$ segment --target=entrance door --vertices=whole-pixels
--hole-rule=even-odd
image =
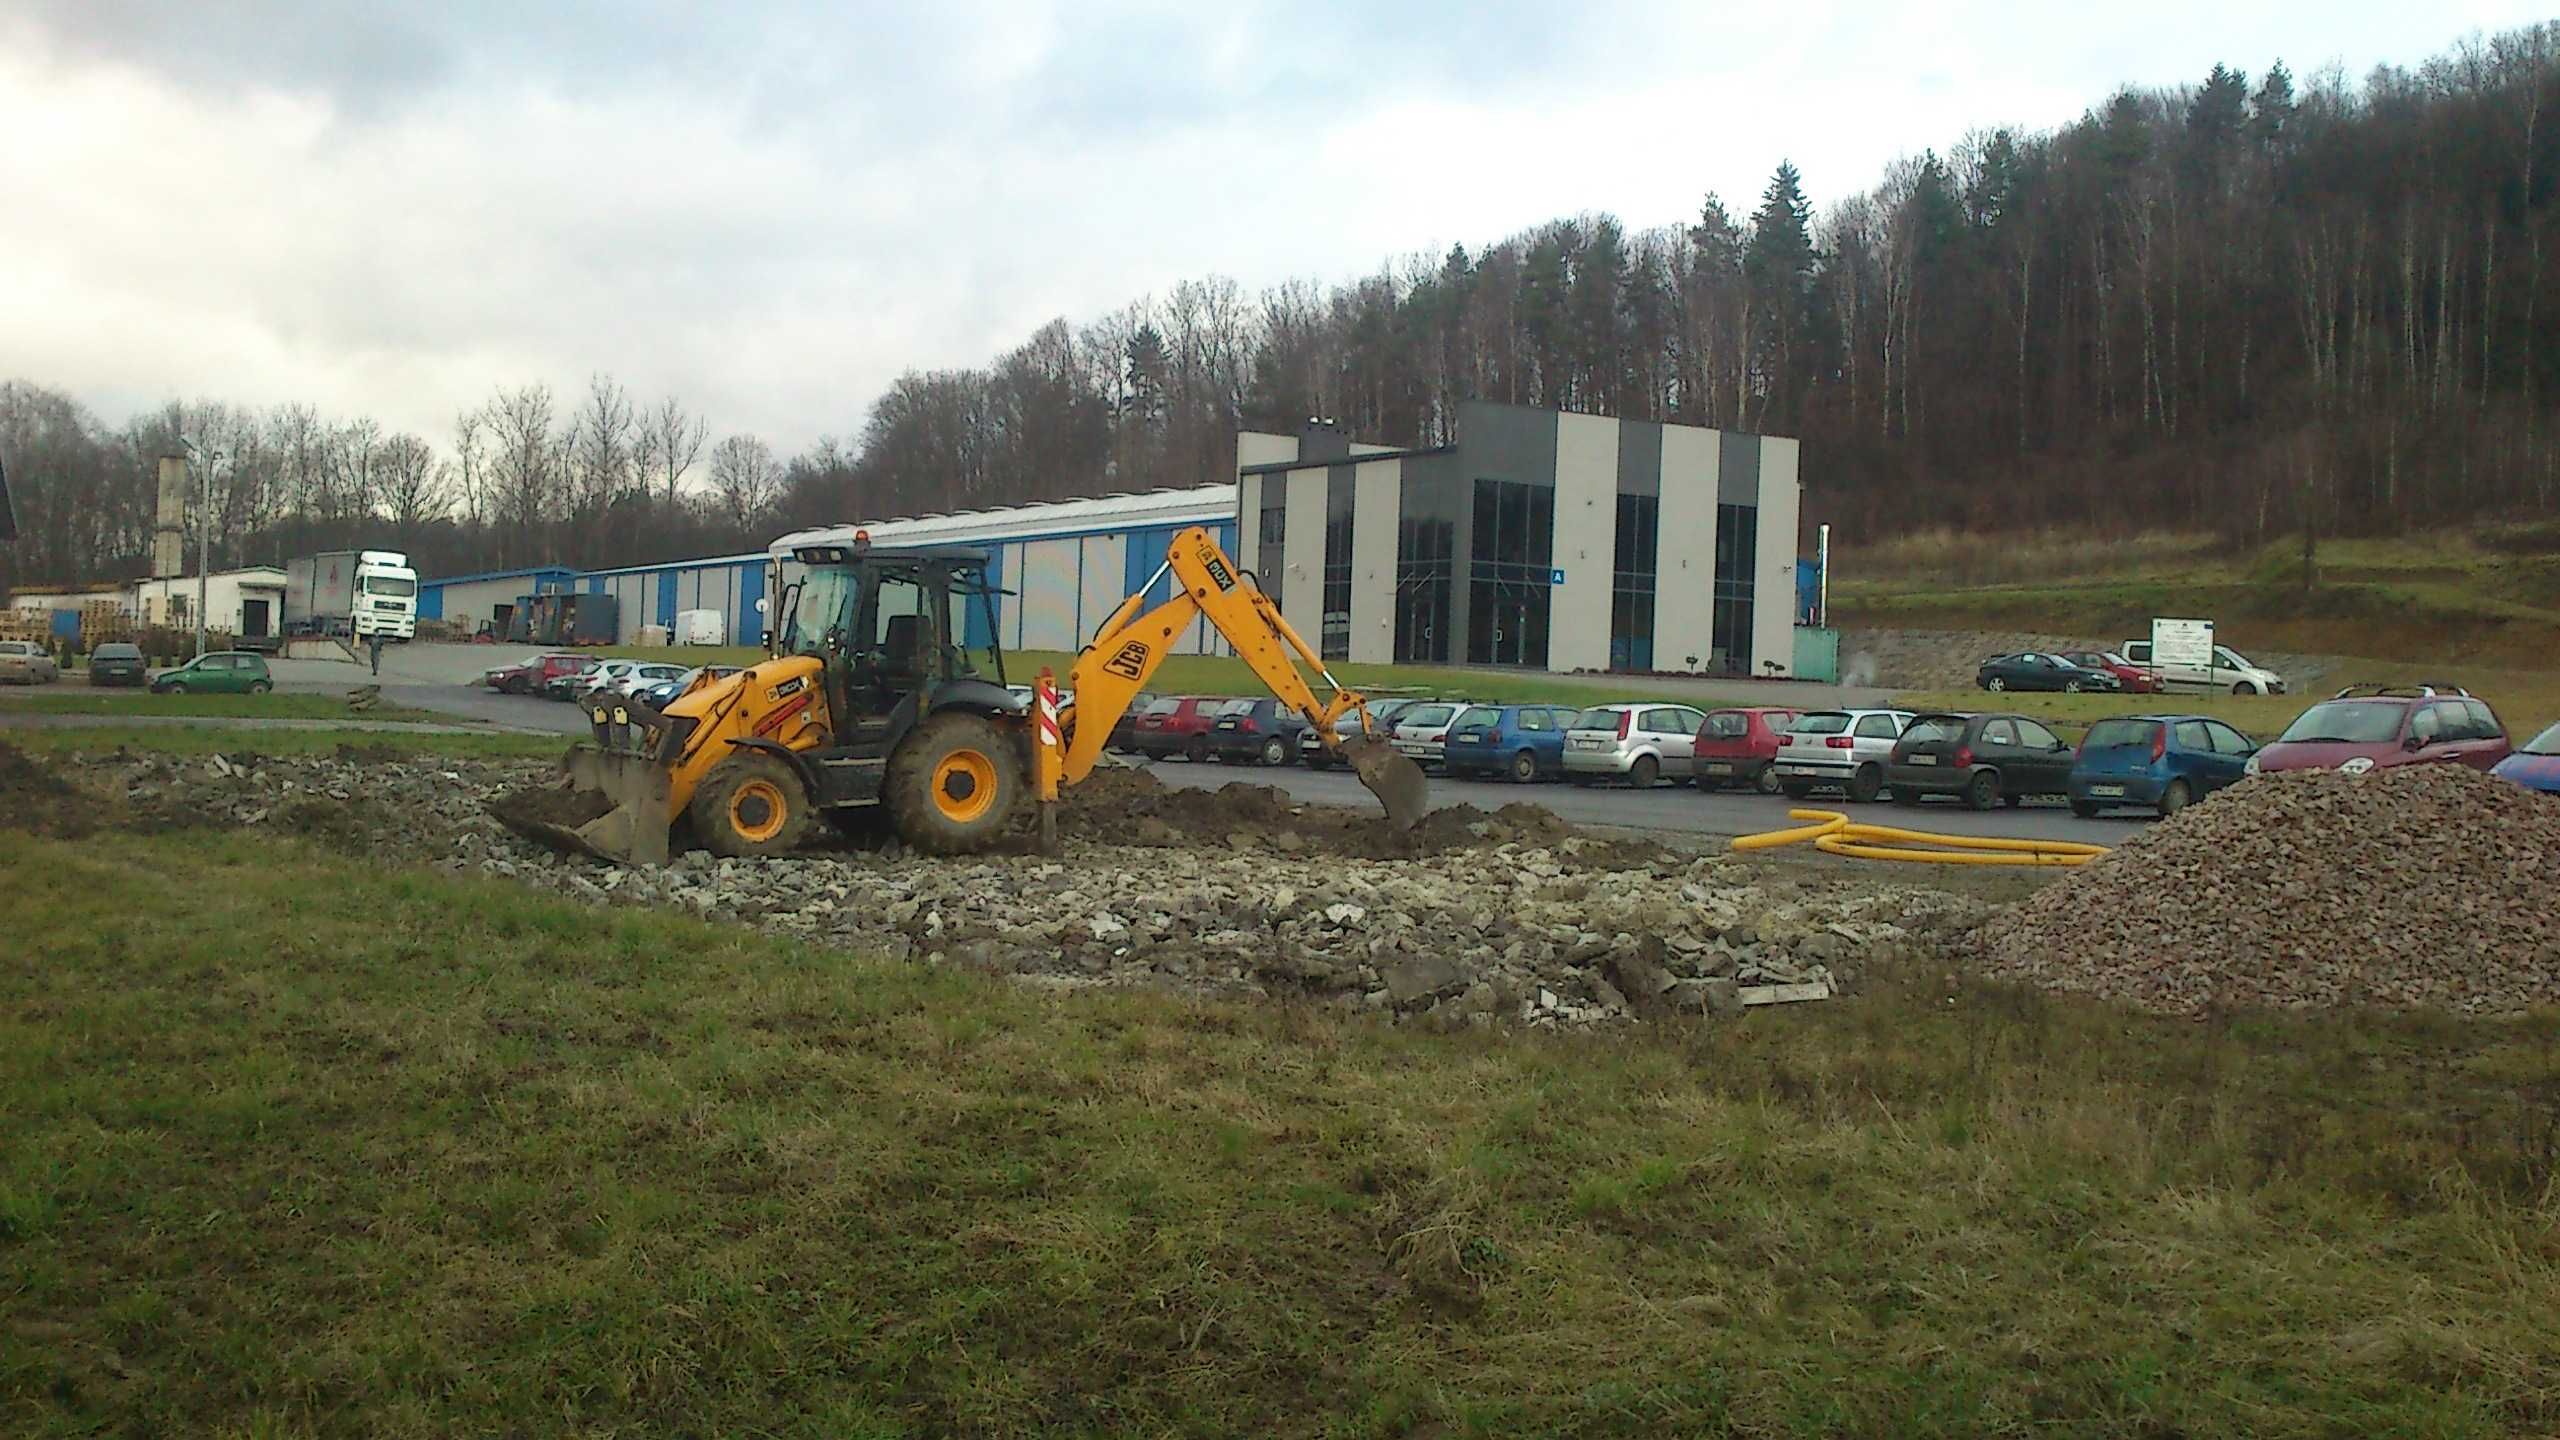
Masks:
[[[269,627],[270,602],[264,599],[243,599],[242,606],[242,636],[250,638],[261,638],[271,634]]]

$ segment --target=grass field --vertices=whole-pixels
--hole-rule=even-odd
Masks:
[[[1562,1038],[1393,1031],[1281,1006],[1241,1010],[1144,995],[1059,996],[795,946],[662,913],[581,908],[499,882],[358,865],[301,841],[196,833],[52,843],[1,830],[0,1433],[411,1436],[464,1434],[939,1435],[2508,1435],[2560,1428],[2560,1256],[2551,1209],[2560,1150],[2560,1017],[2505,1024],[2346,1016],[2178,1022],[1910,976],[1851,1002],[1763,1011],[1729,1025]]]
[[[385,751],[466,758],[557,758],[568,745],[569,737],[514,733],[450,734],[332,728],[255,728],[208,725],[88,725],[54,728],[0,723],[0,739],[20,750],[40,754],[102,753],[121,749],[189,755],[224,754],[328,755],[348,746],[364,752]]]
[[[341,694],[270,693],[264,696],[196,693],[155,695],[141,689],[95,689],[75,688],[0,689],[0,710],[111,716],[126,715],[347,720],[353,718],[448,724],[480,723],[448,713],[385,705],[363,712],[351,712]]]

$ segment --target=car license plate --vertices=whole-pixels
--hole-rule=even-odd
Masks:
[[[2089,787],[2090,796],[2100,798],[2122,798],[2125,793],[2125,787],[2121,785],[2093,785]]]
[[[1935,755],[1925,754],[1914,754],[1907,757],[1908,763],[1920,766],[1933,766],[1938,763],[1938,759]]]
[[[1779,766],[1781,775],[1812,777],[1820,773],[1815,767],[1799,764]]]
[[[1481,743],[1485,738],[1483,733],[1479,731],[1461,732],[1453,737],[1458,743]]]
[[[1231,719],[1217,721],[1215,729],[1231,731],[1236,728],[1236,722]]]
[[[1733,772],[1733,768],[1729,763],[1721,762],[1708,762],[1703,766],[1706,772],[1713,775],[1728,775]]]
[[[1595,737],[1576,737],[1573,741],[1574,748],[1582,750],[1601,750],[1609,743],[1603,739]]]

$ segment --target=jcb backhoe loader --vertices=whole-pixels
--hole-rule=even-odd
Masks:
[[[1001,655],[991,655],[993,678],[980,674],[956,637],[954,601],[994,606],[984,552],[959,547],[873,548],[859,532],[852,544],[800,547],[792,557],[806,574],[782,592],[769,659],[729,677],[701,679],[660,711],[624,697],[590,701],[591,736],[563,758],[571,788],[504,797],[491,808],[512,828],[546,842],[628,863],[665,863],[678,817],[714,853],[762,857],[794,849],[815,819],[883,805],[904,842],[934,854],[975,852],[999,840],[1034,783],[1033,716],[1004,686]],[[1298,709],[1379,798],[1393,824],[1409,827],[1426,808],[1422,772],[1369,732],[1362,696],[1342,688],[1250,575],[1234,566],[1208,531],[1194,526],[1175,536],[1159,578],[1172,574],[1173,595],[1148,608],[1153,578],[1104,622],[1064,682],[1074,704],[1060,712],[1059,782],[1071,786],[1093,770],[1113,726],[1189,625],[1205,616],[1278,698]],[[1330,693],[1320,700],[1295,662],[1314,667]]]

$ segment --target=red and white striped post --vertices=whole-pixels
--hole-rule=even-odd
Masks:
[[[1035,680],[1033,712],[1035,776],[1039,823],[1039,843],[1042,853],[1056,852],[1056,810],[1063,770],[1063,746],[1060,717],[1060,704],[1053,671],[1043,666]]]

